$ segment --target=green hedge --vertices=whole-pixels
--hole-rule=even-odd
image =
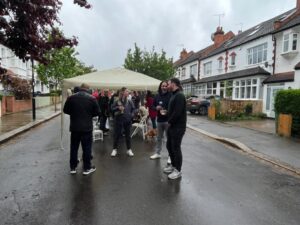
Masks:
[[[275,100],[275,111],[278,115],[280,113],[287,114],[292,114],[292,116],[300,116],[300,89],[295,89],[297,90],[282,90],[277,93]]]

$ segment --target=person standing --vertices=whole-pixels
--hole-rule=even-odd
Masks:
[[[108,129],[106,127],[106,122],[109,115],[109,103],[108,90],[105,90],[104,92],[104,96],[101,96],[98,101],[100,109],[100,125],[99,129],[103,131],[103,135],[108,135]]]
[[[168,122],[169,126],[167,132],[167,147],[171,160],[171,164],[164,168],[164,173],[167,173],[169,179],[176,179],[180,178],[182,174],[181,170],[182,164],[182,159],[181,142],[186,130],[187,115],[186,112],[186,100],[184,95],[182,91],[181,85],[179,79],[173,78],[168,82],[168,86],[172,94],[168,107]]]
[[[148,90],[146,96],[146,103],[145,105],[147,109],[148,107],[149,116],[151,120],[152,124],[152,127],[155,131],[157,127],[156,122],[157,112],[155,107],[154,106],[154,99],[152,94],[151,91]]]
[[[118,143],[123,131],[125,132],[126,145],[127,149],[127,155],[131,157],[135,156],[134,155],[131,149],[131,141],[130,132],[132,124],[132,119],[134,115],[135,111],[135,109],[134,105],[132,101],[128,99],[128,95],[129,93],[127,88],[123,87],[120,92],[120,94],[119,99],[118,99],[113,103],[112,107],[112,111],[114,114],[114,135],[113,150],[111,154],[112,157],[115,157],[117,154]]]
[[[93,139],[92,135],[93,127],[93,123],[92,118],[100,115],[100,110],[97,102],[95,98],[88,92],[89,88],[88,84],[82,84],[78,93],[74,94],[67,99],[64,106],[63,111],[66,114],[70,115],[70,130],[71,134],[70,155],[70,174],[75,174],[78,172],[76,170],[78,162],[78,149],[81,142],[83,153],[83,175],[87,175],[94,172],[96,169],[96,167],[91,165],[92,151],[92,145]]]
[[[168,122],[167,111],[169,102],[172,94],[168,91],[168,82],[166,81],[162,81],[159,86],[158,90],[158,94],[155,96],[154,100],[154,104],[153,104],[157,111],[157,140],[155,148],[156,152],[151,157],[150,155],[150,159],[157,159],[161,158],[162,142],[164,135],[167,131],[168,126]]]

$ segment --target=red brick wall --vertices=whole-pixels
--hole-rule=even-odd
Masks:
[[[2,101],[1,108],[2,106],[2,115],[6,114],[7,113],[12,113],[24,111],[30,110],[32,107],[32,103],[31,99],[27,100],[15,100],[15,97],[13,96],[3,96]]]

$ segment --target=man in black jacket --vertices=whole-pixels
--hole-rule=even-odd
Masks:
[[[172,96],[169,102],[168,109],[168,121],[169,127],[167,131],[167,147],[171,160],[171,165],[170,165],[163,169],[165,173],[169,174],[168,177],[170,179],[176,179],[181,177],[182,158],[181,145],[182,139],[184,135],[186,128],[187,117],[186,110],[186,100],[184,95],[181,90],[181,86],[180,81],[176,78],[172,78],[168,83],[169,88],[172,92]]]
[[[66,114],[70,115],[70,130],[71,134],[70,157],[70,162],[71,174],[76,174],[76,169],[78,162],[78,150],[80,142],[82,147],[83,153],[83,166],[84,168],[83,175],[87,175],[94,172],[97,169],[93,166],[91,166],[91,157],[93,137],[92,138],[93,124],[92,118],[100,115],[100,110],[97,102],[95,98],[91,96],[88,92],[89,86],[86,84],[82,84],[80,88],[79,92],[69,97],[66,101],[63,111]]]

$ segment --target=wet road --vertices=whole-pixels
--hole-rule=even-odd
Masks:
[[[151,161],[147,158],[152,154],[153,143],[142,142],[140,137],[134,137],[133,144],[134,158],[128,158],[125,154],[124,145],[118,158],[110,158],[111,146],[111,141],[108,136],[103,142],[97,142],[94,146],[94,163],[97,167],[97,171],[90,176],[84,177],[81,172],[74,176],[69,175],[69,167],[68,134],[65,135],[64,141],[65,151],[60,150],[59,135],[60,120],[57,118],[1,146],[0,153],[0,224],[26,224],[93,225],[103,224],[120,225],[167,225],[171,224],[188,225],[300,225],[300,179],[290,176],[239,153],[217,142],[190,131],[186,133],[183,142],[183,176],[181,180],[169,181],[162,171],[167,159],[166,150],[163,158],[159,161]]]

